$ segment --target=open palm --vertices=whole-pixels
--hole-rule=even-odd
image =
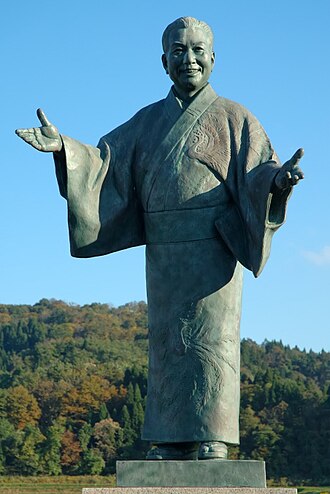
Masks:
[[[57,152],[61,151],[62,147],[62,141],[59,133],[57,128],[48,120],[44,112],[40,108],[37,111],[38,120],[39,119],[42,127],[31,128],[25,129],[17,129],[16,134],[20,137],[26,142],[32,146],[36,149],[43,152]]]

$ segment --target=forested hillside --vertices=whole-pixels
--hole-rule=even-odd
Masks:
[[[143,420],[146,392],[147,364],[147,310],[145,302],[132,303],[116,308],[103,304],[69,305],[61,301],[43,299],[35,305],[0,305],[0,474],[106,474],[114,471],[115,458],[143,458],[148,445],[139,440],[139,433]],[[275,479],[285,477],[293,482],[313,481],[319,484],[330,482],[330,352],[313,353],[287,347],[278,342],[269,342],[259,345],[249,339],[242,342],[241,389],[241,445],[231,449],[231,458],[265,459],[267,463],[268,477]]]

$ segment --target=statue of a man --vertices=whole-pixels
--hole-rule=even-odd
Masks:
[[[142,109],[130,120],[102,138],[95,148],[59,134],[42,111],[38,110],[41,127],[17,130],[18,135],[38,150],[54,153],[60,192],[67,199],[71,253],[77,257],[93,257],[146,243],[146,269],[149,327],[149,369],[147,407],[142,438],[154,444],[147,455],[148,459],[192,459],[227,458],[227,444],[238,444],[240,345],[239,328],[241,308],[242,266],[259,275],[269,255],[272,235],[284,222],[287,202],[293,186],[304,177],[298,163],[304,152],[301,148],[282,167],[263,128],[250,112],[238,104],[218,96],[208,83],[215,59],[212,31],[208,25],[191,17],[176,19],[163,33],[163,65],[173,84],[166,98]]]

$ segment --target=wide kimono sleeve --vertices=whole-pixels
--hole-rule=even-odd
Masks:
[[[61,195],[67,200],[70,247],[71,255],[75,257],[91,257],[105,254],[146,243],[143,224],[143,215],[135,185],[134,166],[135,140],[134,122],[129,121],[101,139],[97,147],[86,145],[66,136],[62,136],[64,146],[62,153],[54,155],[57,178]]]
[[[280,191],[274,184],[274,179],[280,168],[281,164],[271,145],[268,137],[260,124],[255,117],[245,110],[244,117],[233,119],[231,123],[232,143],[232,157],[226,182],[232,198],[232,202],[225,216],[218,220],[216,225],[223,239],[239,261],[257,277],[261,272],[269,256],[273,234],[285,221],[287,203],[293,187]]]

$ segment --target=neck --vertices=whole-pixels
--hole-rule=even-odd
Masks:
[[[173,90],[176,96],[182,100],[186,102],[190,102],[208,83],[206,83],[202,88],[194,89],[186,91],[183,90],[174,85],[173,88]]]

